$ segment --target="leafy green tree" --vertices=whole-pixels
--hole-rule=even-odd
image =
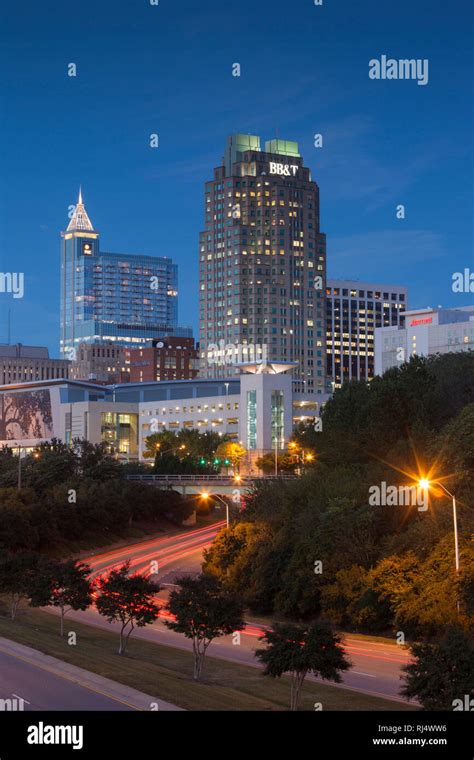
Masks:
[[[30,598],[33,583],[40,573],[42,559],[39,554],[31,552],[20,552],[4,559],[0,563],[0,593],[9,595],[10,599],[10,616],[13,622],[16,618],[17,611],[21,600]]]
[[[370,579],[370,571],[358,565],[352,565],[351,567],[337,572],[333,583],[323,586],[321,594],[321,604],[323,613],[333,624],[349,629],[378,631],[388,629],[392,622],[392,617],[389,603],[385,600],[381,600],[371,586]]]
[[[148,435],[145,442],[145,458],[156,459],[157,454],[176,456],[183,462],[185,456],[196,462],[203,460],[207,465],[211,465],[218,447],[222,443],[230,439],[230,436],[220,436],[216,431],[207,431],[203,433],[194,429],[181,428],[178,432],[166,430]]]
[[[227,460],[233,468],[235,472],[239,471],[241,461],[246,455],[246,449],[237,442],[233,441],[224,441],[216,448],[215,457],[221,460],[221,466]]]
[[[179,443],[177,438],[177,434],[173,431],[164,430],[164,431],[153,433],[145,438],[145,450],[144,454],[145,458],[149,458],[154,459],[159,450],[163,451],[174,450],[178,449]]]
[[[297,462],[294,456],[292,456],[287,452],[277,455],[277,464],[279,473],[284,473],[294,472],[297,466]],[[262,471],[265,474],[274,474],[275,470],[275,455],[271,453],[267,453],[257,458],[255,463],[258,469]]]
[[[73,446],[78,462],[77,474],[82,478],[94,479],[103,482],[107,480],[118,479],[122,478],[122,472],[121,465],[108,450],[106,442],[102,442],[98,444],[94,444],[85,439],[74,439]]]
[[[59,562],[53,560],[44,564],[35,581],[31,586],[30,598],[32,606],[50,606],[57,607],[60,612],[60,636],[64,637],[64,617],[71,610],[85,610],[92,604],[92,585],[90,579],[90,567],[86,564],[70,560]]]
[[[242,601],[236,594],[226,589],[219,579],[211,575],[201,575],[195,578],[185,577],[177,579],[176,583],[180,589],[171,591],[167,608],[175,620],[165,620],[166,626],[190,639],[193,645],[194,663],[193,678],[198,681],[201,677],[205,654],[210,644],[215,638],[225,636],[242,629],[244,626]]]
[[[32,514],[31,505],[35,499],[35,494],[28,489],[19,491],[15,488],[0,489],[0,549],[13,552],[36,549],[38,545],[38,534],[32,522]]]
[[[471,622],[474,620],[474,562],[472,558],[470,561],[466,560],[465,566],[462,568],[457,586],[458,590],[458,596],[460,600],[462,610]]]
[[[449,627],[441,638],[435,642],[420,642],[410,645],[414,661],[403,667],[405,683],[400,692],[405,698],[419,700],[424,710],[452,710],[464,702],[466,696],[470,701],[474,696],[474,644],[471,635],[458,627]]]
[[[263,614],[271,614],[273,610],[273,602],[283,570],[288,561],[288,556],[282,556],[272,548],[272,535],[268,528],[262,524],[247,522],[234,522],[227,528],[223,528],[218,534],[209,549],[205,550],[203,569],[205,573],[215,575],[227,586],[231,588],[241,596],[246,606]]]
[[[319,622],[306,627],[292,624],[274,624],[273,629],[266,631],[260,640],[266,642],[267,648],[256,650],[255,655],[264,666],[264,675],[279,679],[284,673],[289,673],[291,678],[290,710],[297,710],[302,687],[307,674],[311,673],[315,676],[338,683],[342,681],[340,673],[349,669],[352,665],[344,656],[341,637],[332,632],[328,624]]]
[[[143,627],[154,622],[159,615],[160,607],[155,597],[161,588],[150,578],[137,573],[130,574],[130,562],[126,562],[119,568],[112,570],[106,578],[100,578],[97,584],[99,595],[96,601],[97,611],[111,622],[118,622],[120,626],[120,641],[118,654],[123,655],[127,654],[128,641],[135,627]]]
[[[425,558],[420,559],[412,551],[402,556],[395,555],[382,559],[373,569],[370,574],[371,585],[381,598],[388,601],[394,616],[395,623],[398,627],[415,635],[424,633],[434,635],[440,628],[455,624],[458,620],[457,595],[452,591],[460,586],[454,568],[452,536],[447,534]],[[469,544],[460,543],[461,566],[473,562],[474,550]],[[466,621],[472,623],[472,617]]]
[[[74,478],[78,464],[76,454],[72,447],[53,437],[49,442],[38,445],[26,459],[22,467],[22,481],[39,493],[43,493],[45,489],[59,483],[66,482]]]
[[[294,442],[301,449],[313,452],[318,452],[322,435],[322,431],[316,430],[315,425],[313,421],[301,421],[294,428],[290,443]]]

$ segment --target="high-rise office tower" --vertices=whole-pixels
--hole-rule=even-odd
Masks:
[[[222,164],[214,170],[214,178],[205,184],[205,229],[200,236],[200,375],[206,377],[224,377],[238,372],[236,361],[299,362],[293,371],[293,391],[310,394],[324,394],[328,389],[326,381],[326,313],[325,309],[326,275],[326,242],[319,226],[319,189],[299,152],[297,143],[281,139],[269,140],[261,151],[259,136],[237,134],[229,137]]]
[[[106,253],[99,249],[99,234],[93,227],[85,208],[81,193],[66,231],[62,233],[61,260],[60,347],[61,356],[73,359],[80,343],[110,343],[126,346],[151,345],[152,339],[161,334],[192,337],[192,329],[177,327],[177,267],[170,258],[145,255]]]
[[[328,279],[326,292],[327,318],[327,375],[337,389],[347,380],[371,380],[375,375],[374,337],[376,328],[390,326],[403,326],[404,314],[407,308],[408,292],[405,286],[361,282],[357,280]]]

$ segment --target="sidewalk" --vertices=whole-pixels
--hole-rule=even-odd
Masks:
[[[82,687],[116,700],[129,706],[136,710],[147,711],[155,710],[158,704],[158,711],[183,711],[180,707],[155,697],[148,695],[137,690],[45,654],[34,649],[2,637],[0,637],[0,650],[6,654],[26,662],[35,667],[54,674],[59,677],[77,684]]]

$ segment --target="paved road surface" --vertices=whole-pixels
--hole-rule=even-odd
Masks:
[[[158,581],[165,589],[170,588],[179,575],[199,573],[201,565],[203,548],[210,545],[222,522],[215,526],[193,530],[170,538],[155,539],[90,557],[86,560],[92,565],[94,573],[106,572],[130,558],[132,570],[149,573],[152,561],[158,563]],[[344,675],[343,682],[346,686],[374,695],[399,699],[401,667],[409,661],[409,652],[394,644],[361,640],[348,636],[346,640],[346,652],[353,664],[353,668]],[[241,643],[237,646],[232,643],[232,637],[226,637],[213,642],[208,651],[212,656],[259,666],[254,657],[254,650],[261,645],[258,640],[263,628],[250,624],[241,635]],[[191,649],[191,643],[181,635],[168,630],[161,619],[152,625],[135,631],[133,635],[184,649]],[[84,612],[69,613],[68,618],[110,629],[111,625],[92,608]],[[160,596],[166,597],[166,592]]]
[[[17,706],[19,697],[29,703],[24,705],[24,709],[29,711],[50,710],[76,710],[113,711],[132,710],[132,706],[127,705],[117,700],[75,683],[67,678],[55,674],[0,650],[0,700],[16,698]]]

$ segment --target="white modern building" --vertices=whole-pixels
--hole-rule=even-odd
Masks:
[[[380,376],[388,369],[402,364],[414,355],[425,356],[463,351],[474,350],[474,306],[456,308],[438,309],[427,308],[410,310],[405,312],[405,322],[404,327],[383,327],[375,330],[375,373]]]
[[[284,449],[296,424],[303,420],[314,420],[321,413],[321,401],[292,392],[291,363],[274,364],[242,366],[242,375],[225,379],[203,379],[119,384],[105,386],[83,381],[57,380],[0,386],[0,444],[23,449],[31,448],[54,437],[69,443],[74,438],[85,438],[94,443],[105,441],[117,456],[124,459],[143,460],[147,436],[156,432],[192,428],[203,432],[211,430],[241,442],[248,453],[249,466],[265,452]]]

